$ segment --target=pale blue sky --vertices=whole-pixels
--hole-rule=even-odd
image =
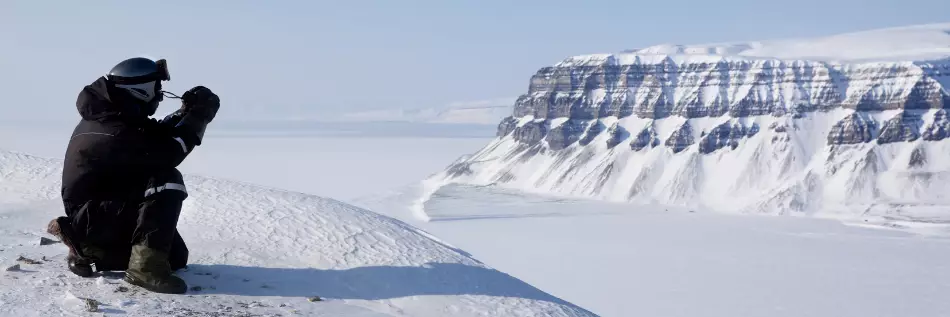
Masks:
[[[512,1],[358,1],[69,1],[3,0],[0,4],[0,91],[8,119],[11,113],[75,118],[74,104],[77,91],[126,57],[143,54],[168,59],[173,79],[165,88],[180,92],[199,83],[218,91],[225,103],[222,111],[225,118],[302,115],[338,108],[427,107],[462,101],[515,97],[527,89],[529,77],[538,69],[572,55],[615,51],[664,43],[683,44],[812,36],[892,26],[950,21],[950,0],[808,0],[786,1],[744,0],[698,1]],[[176,107],[175,102],[165,102],[161,111]]]

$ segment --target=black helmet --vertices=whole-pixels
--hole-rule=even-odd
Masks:
[[[142,57],[134,57],[123,61],[114,66],[107,76],[107,79],[116,87],[127,91],[129,95],[147,104],[148,108],[143,110],[149,115],[153,114],[157,108],[158,104],[162,99],[161,88],[161,81],[167,81],[171,79],[164,59],[160,59],[156,61]]]

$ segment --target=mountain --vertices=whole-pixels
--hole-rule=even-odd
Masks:
[[[539,70],[531,79],[528,91],[515,101],[512,114],[499,122],[496,139],[477,152],[463,158],[430,179],[430,183],[490,184],[537,192],[563,194],[616,201],[670,204],[730,212],[805,213],[839,214],[878,213],[899,217],[922,218],[942,217],[941,207],[950,204],[947,184],[950,179],[950,162],[944,159],[950,152],[948,108],[950,99],[950,23],[871,30],[818,38],[700,45],[661,45],[617,53],[575,56]]]
[[[186,182],[190,196],[186,201],[178,228],[189,245],[191,259],[187,270],[179,272],[192,289],[187,295],[152,294],[120,281],[121,275],[112,274],[86,279],[74,276],[65,269],[66,247],[61,244],[40,245],[47,221],[63,213],[59,195],[60,161],[0,151],[0,302],[0,316],[88,315],[90,307],[101,313],[134,316],[325,316],[595,316],[587,311],[489,267],[465,253],[406,223],[331,199],[210,178],[188,176]]]

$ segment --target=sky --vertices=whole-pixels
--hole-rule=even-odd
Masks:
[[[1,0],[0,9],[0,91],[5,117],[38,120],[53,118],[77,119],[74,103],[79,90],[127,57],[144,56],[167,59],[173,80],[164,87],[178,93],[197,85],[205,85],[219,94],[223,102],[220,116],[226,120],[273,118],[309,118],[331,111],[397,108],[421,108],[490,100],[508,100],[527,91],[529,77],[539,69],[573,55],[611,52],[665,43],[688,44],[817,36],[876,28],[950,21],[950,0],[808,0],[786,1],[740,0],[694,1],[564,1],[560,0],[402,1],[250,1],[67,1]],[[158,112],[177,109],[176,101],[165,101]]]

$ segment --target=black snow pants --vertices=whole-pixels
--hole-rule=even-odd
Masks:
[[[142,244],[169,254],[169,262],[173,270],[185,268],[188,258],[188,249],[177,229],[178,220],[181,212],[183,200],[188,198],[182,175],[177,169],[172,168],[158,173],[150,178],[141,199],[134,199],[123,201],[87,201],[74,206],[66,202],[66,213],[71,220],[72,228],[85,256],[90,257],[95,263],[96,271],[123,271],[127,268],[133,245]]]

